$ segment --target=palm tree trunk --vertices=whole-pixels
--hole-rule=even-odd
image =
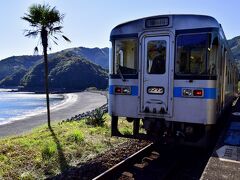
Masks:
[[[49,129],[51,127],[50,120],[50,108],[49,97],[49,93],[48,76],[48,57],[47,53],[48,41],[48,37],[47,39],[48,35],[47,32],[45,28],[43,28],[41,32],[42,43],[43,47],[44,60],[45,72],[45,91],[46,95],[47,111],[47,115],[48,125]]]
[[[48,79],[48,63],[47,52],[47,48],[44,48],[44,57],[45,73],[45,91],[46,95],[47,111],[48,127],[51,127],[50,120],[50,107],[49,98],[49,94]]]

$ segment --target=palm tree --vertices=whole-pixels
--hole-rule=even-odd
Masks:
[[[44,59],[45,75],[45,87],[46,97],[47,109],[48,127],[50,127],[50,116],[49,97],[48,76],[48,56],[47,51],[49,46],[48,45],[49,39],[51,40],[56,44],[56,40],[59,40],[58,39],[57,35],[61,35],[62,38],[67,41],[70,42],[70,40],[62,34],[62,30],[63,26],[61,26],[61,25],[63,21],[64,15],[59,12],[55,7],[51,8],[50,5],[46,4],[40,5],[42,4],[34,4],[29,7],[28,12],[29,13],[25,13],[25,16],[20,18],[28,22],[29,22],[31,29],[29,30],[25,30],[25,36],[30,37],[35,37],[33,38],[39,37],[43,50]],[[38,49],[38,46],[37,45],[34,49],[37,53]]]

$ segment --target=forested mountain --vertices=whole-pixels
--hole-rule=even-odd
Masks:
[[[49,83],[52,90],[82,90],[91,86],[103,89],[107,87],[107,75],[106,70],[108,67],[108,48],[102,48],[104,49],[96,48],[88,48],[80,47],[78,48],[73,48],[64,50],[53,54],[49,54]],[[43,60],[42,56],[14,56],[0,61],[0,87],[19,86],[23,86],[23,89],[33,91],[38,90],[42,90],[44,86],[43,82],[44,74]]]
[[[240,60],[240,36],[238,36],[233,38],[229,40],[228,39],[228,43],[233,53],[234,57],[238,60]]]
[[[103,49],[97,48],[88,48],[82,47],[78,48],[75,48],[67,49],[60,52],[66,53],[70,54],[68,55],[84,57],[88,60],[96,64],[97,64],[106,69],[108,69],[108,64],[109,64],[108,60],[109,56],[109,48],[101,48]]]
[[[7,76],[0,81],[0,86],[3,85],[6,87],[15,87],[20,85],[20,82],[22,78],[28,71],[28,70],[21,68],[20,69],[15,71],[11,74]]]
[[[89,87],[95,87],[99,89],[103,89],[107,88],[107,74],[105,70],[100,66],[92,63],[88,61],[84,58],[79,56],[75,56],[67,54],[61,53],[56,54],[49,59],[49,85],[50,89],[59,91],[66,91],[83,90]],[[44,66],[43,61],[35,66],[28,72],[25,75],[21,80],[20,85],[25,87],[25,89],[30,90],[43,90],[44,84]]]
[[[16,72],[20,70],[21,69],[27,70],[31,68],[34,64],[38,63],[41,58],[41,56],[13,56],[8,58],[7,58],[0,61],[0,81],[7,76],[11,75]]]
[[[233,55],[237,63],[238,69],[240,73],[240,36],[238,36],[233,38],[229,40],[228,39],[228,43],[233,53]]]

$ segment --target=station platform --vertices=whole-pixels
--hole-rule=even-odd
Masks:
[[[240,178],[240,98],[238,98],[235,102],[228,117],[228,122],[226,128],[223,128],[223,130],[219,139],[215,147],[212,155],[208,161],[203,173],[202,172],[201,180],[219,180],[223,179],[232,180],[239,180]]]

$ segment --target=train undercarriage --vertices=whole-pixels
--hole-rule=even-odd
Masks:
[[[130,118],[126,118],[127,122],[132,123],[132,132],[125,134],[121,132],[118,128],[118,116],[112,116],[112,136],[114,136],[130,138],[146,140],[152,140],[150,141],[166,144],[177,143],[196,146],[204,146],[211,138],[214,131],[216,125],[208,125],[189,123],[181,122],[167,121],[162,118],[146,118],[142,119]]]

